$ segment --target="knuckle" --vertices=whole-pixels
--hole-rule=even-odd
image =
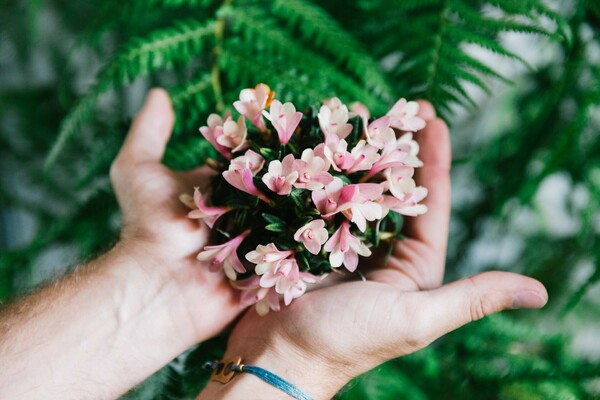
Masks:
[[[476,321],[481,319],[494,313],[498,309],[498,305],[496,300],[493,295],[489,294],[484,294],[482,295],[477,295],[472,299],[471,304],[470,310],[471,316],[471,321]]]

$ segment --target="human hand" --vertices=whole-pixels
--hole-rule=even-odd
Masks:
[[[260,318],[253,309],[245,314],[232,333],[225,357],[242,356],[244,363],[265,368],[292,382],[316,398],[330,398],[350,379],[388,360],[419,350],[443,335],[463,325],[498,311],[513,308],[540,308],[547,302],[547,294],[543,285],[533,279],[506,272],[488,272],[441,286],[444,273],[450,211],[450,143],[448,129],[442,120],[436,118],[433,108],[429,103],[421,102],[421,117],[427,120],[427,127],[416,135],[421,148],[421,157],[425,166],[418,171],[416,180],[430,191],[424,203],[429,207],[428,213],[413,219],[407,218],[405,230],[408,239],[394,242],[390,259],[380,265],[363,266],[368,282],[346,282],[311,291],[281,310]],[[242,375],[233,383],[221,387],[211,383],[199,397],[205,398],[229,396],[233,398],[287,398],[282,392],[255,378]]]
[[[173,127],[174,116],[168,95],[163,89],[154,89],[149,94],[144,106],[134,121],[126,140],[111,168],[111,178],[123,216],[121,239],[116,250],[132,258],[139,267],[144,270],[150,281],[158,280],[165,285],[177,285],[177,298],[167,306],[171,309],[172,323],[190,345],[214,336],[236,317],[241,310],[235,291],[227,283],[223,275],[210,273],[195,257],[207,241],[209,232],[205,225],[185,217],[188,210],[178,199],[181,193],[191,193],[194,186],[206,186],[210,177],[208,167],[182,172],[174,172],[160,163]],[[144,296],[161,295],[159,292]]]

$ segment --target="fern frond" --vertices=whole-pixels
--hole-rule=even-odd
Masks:
[[[329,60],[299,45],[288,33],[277,26],[277,22],[259,10],[247,7],[239,10],[231,7],[221,9],[221,16],[230,20],[232,29],[236,33],[242,36],[245,40],[245,45],[254,48],[256,54],[255,58],[264,57],[272,62],[279,62],[291,69],[304,72],[309,76],[316,79],[320,76],[320,80],[326,79],[330,81],[331,92],[326,97],[337,94],[341,97],[347,97],[349,101],[359,99],[377,113],[382,113],[382,109],[390,105],[382,103],[381,98],[353,79],[346,73],[337,69]]]
[[[341,28],[338,22],[321,8],[307,1],[297,0],[276,0],[273,6],[273,11],[275,15],[285,20],[290,28],[296,30],[307,43],[312,43],[329,57],[368,88],[373,90],[375,95],[381,96],[383,101],[391,101],[393,97],[393,91],[374,59],[363,49],[361,44],[345,30]]]
[[[200,78],[196,79],[170,91],[171,100],[176,116],[175,124],[172,137],[176,138],[185,131],[192,131],[196,134],[198,127],[204,122],[200,119],[208,113],[211,106],[215,104],[210,73],[203,73]]]
[[[228,40],[225,44],[223,53],[219,57],[221,69],[233,87],[245,87],[257,81],[268,82],[276,93],[287,101],[291,101],[300,106],[316,103],[330,95],[331,83],[318,78],[313,79],[304,72],[293,69],[287,69],[279,65],[260,58],[256,59],[256,54],[243,43],[238,40]],[[235,90],[229,97],[234,98],[239,94],[239,90]],[[277,77],[276,81],[272,82],[273,77]]]
[[[112,87],[119,87],[128,82],[157,70],[173,68],[176,63],[187,63],[194,57],[200,54],[214,36],[214,20],[203,23],[194,21],[178,22],[171,27],[155,32],[146,38],[134,38],[98,73],[96,83],[76,106],[71,111],[63,122],[57,139],[49,153],[45,165],[47,171],[56,161],[58,156],[68,141],[72,139],[88,119],[92,112],[99,96]]]
[[[446,32],[448,36],[452,41],[473,44],[499,55],[515,60],[524,65],[531,71],[533,71],[534,67],[522,57],[506,49],[495,40],[489,37],[477,34],[469,30],[465,29],[465,27],[456,25],[448,25]]]
[[[173,170],[187,170],[192,169],[204,164],[207,157],[214,157],[215,154],[214,149],[211,144],[198,133],[198,135],[190,137],[186,140],[174,143],[170,143],[166,150],[165,154],[163,158],[163,163]]]
[[[432,5],[439,5],[442,0],[396,0],[392,1],[372,0],[358,0],[358,5],[362,10],[369,11],[388,11],[392,9],[398,11],[408,12],[426,8]]]
[[[438,107],[449,110],[451,104],[472,105],[472,98],[464,86],[466,81],[488,92],[489,81],[497,79],[508,82],[494,67],[486,65],[480,57],[467,52],[464,45],[474,45],[532,68],[525,59],[504,47],[498,40],[498,36],[505,32],[513,32],[540,35],[559,41],[565,41],[566,31],[564,18],[536,0],[496,0],[492,1],[474,0],[461,0],[393,1],[374,0],[361,2],[360,7],[370,14],[364,19],[381,21],[377,24],[371,22],[360,28],[368,42],[372,44],[379,57],[397,54],[401,55],[400,61],[390,67],[390,75],[395,83],[409,85],[409,97],[427,97]],[[485,13],[485,6],[491,6],[499,10],[500,16]],[[541,22],[540,17],[553,21],[556,29],[548,28]]]

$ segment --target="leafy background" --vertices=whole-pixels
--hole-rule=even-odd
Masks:
[[[542,312],[508,312],[464,327],[417,353],[386,364],[353,381],[338,396],[342,399],[577,399],[600,398],[600,349],[597,332],[600,327],[600,245],[597,237],[600,230],[600,4],[592,0],[360,0],[356,1],[260,0],[107,0],[102,2],[54,0],[14,0],[1,2],[0,30],[0,301],[8,300],[62,274],[66,269],[109,248],[117,238],[120,218],[106,172],[147,89],[158,84],[170,91],[177,115],[176,129],[163,162],[179,170],[201,164],[209,148],[197,132],[209,113],[231,104],[241,89],[265,81],[283,98],[305,108],[331,95],[366,103],[376,115],[382,113],[399,97],[430,99],[451,126],[453,147],[453,213],[447,266],[449,279],[493,268],[524,273],[540,279],[549,289],[550,302]],[[192,399],[207,379],[200,362],[222,354],[224,336],[190,349],[127,395],[126,399]]]

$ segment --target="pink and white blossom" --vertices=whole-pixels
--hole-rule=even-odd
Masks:
[[[325,221],[321,219],[317,219],[310,222],[297,230],[294,235],[294,239],[297,241],[302,242],[306,249],[311,253],[315,255],[319,254],[321,247],[327,240],[329,236],[326,228],[325,227]]]
[[[381,183],[384,189],[384,191],[389,190],[390,193],[395,196],[399,199],[403,199],[405,194],[406,182],[408,180],[412,180],[414,173],[414,168],[406,166],[401,167],[391,168],[384,170],[383,174],[386,179],[385,181]]]
[[[264,201],[269,202],[269,199],[264,196],[258,189],[253,182],[253,178],[256,173],[261,170],[265,160],[257,153],[251,150],[247,150],[245,154],[232,160],[227,171],[224,171],[222,175],[229,184],[240,190],[257,197]]]
[[[366,230],[367,221],[374,221],[383,218],[383,209],[380,204],[375,201],[382,195],[383,188],[380,184],[370,183],[365,183],[361,184],[354,184],[343,187],[337,200],[339,204],[333,213],[341,212],[351,221],[355,223],[362,233]]]
[[[293,185],[297,188],[301,188],[309,190],[314,190],[321,189],[332,181],[333,177],[326,171],[329,169],[329,165],[324,158],[317,156],[312,149],[305,149],[302,154],[300,160],[296,160],[294,166],[295,170],[298,172],[298,179]]]
[[[277,264],[284,259],[293,254],[292,250],[284,250],[284,251],[277,249],[274,243],[270,243],[267,245],[258,245],[256,249],[246,254],[245,257],[249,262],[256,264],[255,271],[256,275],[261,275],[270,270],[274,269]]]
[[[351,104],[351,106],[349,116],[351,118],[355,116],[358,116],[367,122],[370,118],[370,112],[366,106],[362,103],[358,102],[355,102]]]
[[[403,98],[400,98],[388,112],[386,115],[391,118],[390,125],[395,128],[405,131],[415,132],[424,128],[425,126],[425,121],[417,115],[419,111],[419,104],[414,101],[407,101]]]
[[[317,283],[317,278],[311,274],[300,272],[297,263],[294,259],[284,259],[281,263],[277,264],[275,268],[266,272],[261,277],[259,283],[261,287],[266,288],[275,287],[276,292],[283,295],[285,305],[289,305],[293,299],[297,298],[304,294],[307,288],[306,283]]]
[[[271,105],[275,93],[265,84],[262,83],[257,85],[254,89],[248,88],[241,91],[239,96],[240,100],[236,101],[233,105],[238,112],[250,120],[252,124],[262,131],[267,130],[261,112]]]
[[[354,184],[343,186],[343,182],[338,178],[334,178],[334,181],[322,190],[313,191],[312,196],[313,203],[325,219],[329,219],[336,213],[341,212],[349,219],[357,225],[360,230],[364,232],[366,228],[366,222],[381,219],[383,216],[383,210],[380,204],[374,201],[382,195],[383,188],[380,184],[370,183]]]
[[[315,206],[322,216],[331,216],[338,207],[338,203],[342,188],[344,187],[343,182],[340,178],[334,177],[332,182],[327,185],[322,189],[313,191],[311,197]]]
[[[242,291],[240,298],[240,303],[242,307],[250,306],[255,304],[256,311],[261,316],[268,314],[270,310],[276,311],[280,311],[280,295],[276,292],[274,288],[264,288],[260,286],[260,276],[254,276],[242,281],[231,282],[233,287]]]
[[[209,115],[207,122],[207,126],[203,126],[199,128],[201,133],[212,145],[215,149],[227,159],[231,159],[231,150],[223,145],[219,144],[218,138],[223,135],[223,128],[224,122],[222,117],[213,113]],[[231,116],[226,115],[225,119],[227,120]]]
[[[360,140],[350,153],[353,160],[353,163],[347,168],[346,173],[352,173],[358,171],[370,170],[375,162],[380,158],[380,155],[377,148],[369,144],[364,140]]]
[[[282,161],[274,160],[269,163],[268,172],[263,175],[262,180],[269,189],[279,195],[289,195],[291,192],[292,186],[298,178],[299,174],[297,170],[295,170],[295,160],[292,154],[288,154]]]
[[[270,121],[277,132],[281,144],[286,145],[301,121],[303,113],[297,112],[295,107],[292,103],[288,102],[284,104],[277,100],[273,100],[269,112],[263,111],[263,115]]]
[[[423,166],[423,162],[418,158],[418,154],[420,150],[419,144],[413,139],[413,133],[409,132],[401,136],[397,141],[397,145],[399,148],[406,149],[408,153],[408,155],[404,162],[406,165],[415,168]]]
[[[318,149],[323,151],[324,156],[331,166],[338,172],[348,168],[352,165],[354,161],[350,152],[347,151],[348,143],[343,139],[339,139],[336,135],[326,137],[324,147],[319,147],[320,145],[315,148],[315,153]]]
[[[375,162],[365,177],[369,178],[375,175],[379,172],[387,168],[391,168],[405,166],[405,162],[409,155],[410,147],[406,145],[398,147],[396,141],[387,142],[381,153],[381,157]]]
[[[237,253],[237,249],[250,232],[250,230],[246,230],[241,234],[230,240],[220,245],[205,246],[203,250],[196,256],[199,261],[209,261],[209,269],[212,273],[222,269],[230,280],[236,280],[236,272],[241,273],[247,272],[239,259]]]
[[[222,134],[217,137],[216,138],[217,143],[233,152],[241,151],[249,146],[249,144],[246,139],[247,135],[247,129],[244,116],[239,116],[237,123],[230,117],[227,117],[222,128]]]
[[[358,264],[358,255],[365,256],[371,256],[371,250],[356,237],[350,233],[348,221],[344,221],[337,231],[333,234],[327,242],[324,247],[326,251],[330,252],[329,259],[331,266],[335,268],[339,267],[343,264],[349,271],[353,272],[356,268]]]
[[[194,193],[193,198],[187,194],[182,194],[179,199],[190,208],[193,210],[188,213],[188,218],[195,219],[202,219],[211,229],[216,221],[216,220],[234,208],[226,206],[224,207],[213,207],[207,206],[199,188],[196,187]]]
[[[385,214],[390,210],[406,216],[417,216],[426,213],[428,209],[427,206],[419,203],[421,201],[427,196],[428,190],[422,186],[417,187],[413,179],[402,179],[396,188],[397,192],[393,196],[387,195],[381,196],[377,201],[381,203]]]
[[[319,110],[318,117],[321,129],[327,138],[328,136],[334,135],[341,139],[346,138],[353,129],[351,124],[347,123],[349,118],[349,114],[347,106],[343,104],[339,98],[333,96],[333,98],[326,100]]]
[[[368,126],[365,133],[366,133],[367,142],[378,149],[381,149],[385,147],[387,143],[396,141],[395,131],[389,126],[391,121],[390,117],[383,117],[374,121],[370,124]]]

